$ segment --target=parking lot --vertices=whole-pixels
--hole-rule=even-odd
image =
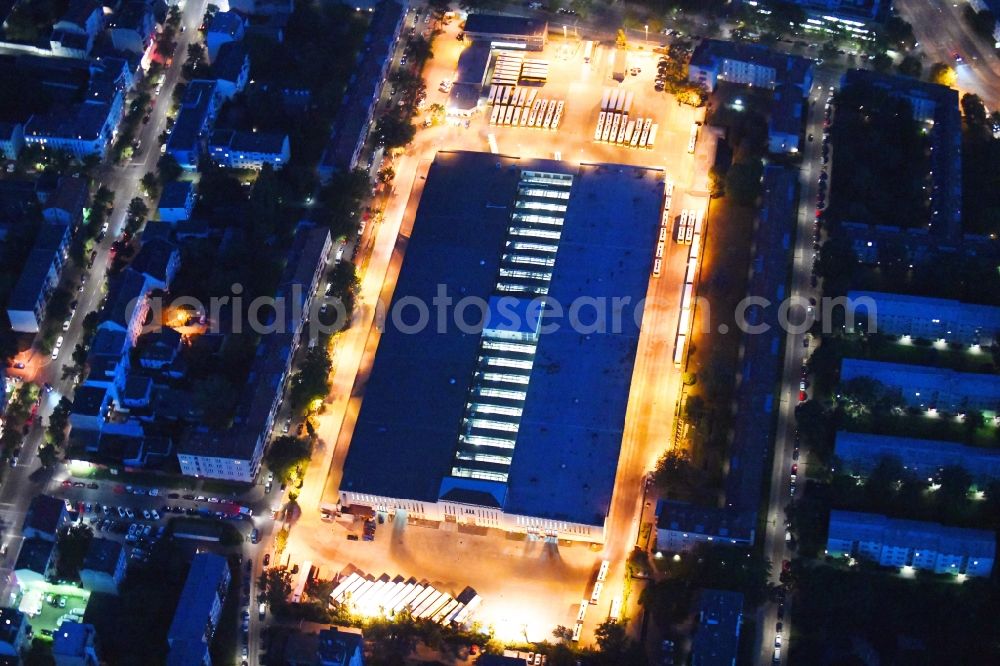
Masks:
[[[90,593],[75,586],[32,581],[23,585],[15,606],[30,617],[30,622],[36,638],[51,639],[54,632],[64,621],[81,621],[90,597]]]
[[[436,149],[490,150],[489,135],[493,134],[500,153],[525,157],[558,158],[570,161],[617,163],[662,167],[683,187],[694,166],[693,156],[686,151],[692,123],[704,120],[704,110],[678,104],[672,97],[653,90],[658,55],[647,49],[629,49],[625,80],[619,83],[612,77],[614,45],[597,44],[589,64],[584,62],[584,42],[570,35],[566,39],[553,35],[546,49],[540,52],[527,52],[527,57],[549,61],[549,74],[546,84],[535,88],[537,98],[565,101],[563,120],[558,130],[489,125],[491,107],[483,106],[468,119],[462,118],[418,132],[416,143],[417,149],[426,141]],[[633,92],[632,117],[652,118],[659,126],[655,148],[648,150],[595,142],[593,139],[605,87]],[[446,104],[448,95],[439,89],[441,81],[454,79],[458,59],[467,44],[457,40],[458,23],[453,21],[433,43],[434,56],[426,67],[427,105]]]

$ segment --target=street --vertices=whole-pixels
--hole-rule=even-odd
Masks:
[[[919,46],[917,50],[925,55],[925,71],[932,63],[941,62],[953,66],[958,76],[957,87],[961,93],[973,93],[979,95],[990,109],[996,109],[1000,104],[1000,59],[973,30],[963,14],[966,2],[950,2],[946,0],[900,0],[893,5],[902,18],[911,24]],[[963,63],[956,62],[956,53],[963,59]]]
[[[791,502],[790,477],[793,450],[796,446],[795,410],[798,403],[802,368],[810,349],[803,345],[803,333],[788,331],[786,336],[778,415],[764,538],[764,555],[770,560],[772,568],[771,584],[780,585],[782,562],[792,557],[785,540],[785,507]],[[825,105],[833,87],[839,84],[842,71],[827,67],[817,70],[811,99],[816,100],[810,107],[806,133],[813,135],[813,141],[806,141],[800,171],[800,187],[797,230],[793,253],[793,262],[790,294],[792,298],[807,299],[818,295],[819,289],[812,286],[811,281],[814,258],[814,229],[823,137]],[[771,664],[774,652],[776,634],[775,627],[779,620],[777,604],[768,603],[761,606],[757,614],[760,639],[758,664]],[[787,644],[795,638],[790,635],[786,601],[782,637],[782,660],[786,659]],[[800,487],[804,481],[807,460],[805,456],[798,458]]]

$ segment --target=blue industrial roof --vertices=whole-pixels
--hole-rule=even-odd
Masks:
[[[439,333],[432,325],[410,335],[388,321],[377,352],[344,468],[342,488],[393,497],[436,502],[442,476],[449,474],[480,337],[477,333],[465,333],[452,324]],[[393,309],[403,297],[431,304],[439,284],[447,285],[450,294],[489,296],[493,291],[519,174],[510,169],[495,170],[496,158],[482,159],[473,154],[440,153],[430,168],[392,301]],[[402,310],[404,323],[413,323],[414,309]]]
[[[610,507],[640,326],[630,307],[625,309],[620,332],[596,333],[577,332],[563,322],[557,331],[540,336],[511,468],[505,512],[600,525]],[[565,307],[577,299],[629,297],[633,305],[646,296],[663,191],[662,171],[630,167],[610,167],[583,165],[575,175],[548,296]],[[566,165],[543,164],[545,170],[575,172]],[[581,310],[581,324],[588,324],[589,309]],[[610,220],[628,221],[610,225]]]
[[[489,299],[493,294],[522,169],[568,174],[574,178],[548,295],[566,307],[577,297],[630,297],[633,304],[645,297],[663,188],[661,170],[617,166],[575,165],[543,160],[523,160],[482,153],[440,152],[429,171],[389,313],[404,299],[431,304],[441,284],[456,301],[465,296]],[[563,317],[557,331],[543,333],[539,339],[505,497],[484,486],[475,490],[505,499],[505,512],[602,525],[613,491],[639,326],[627,309],[619,333],[576,333]],[[346,461],[341,489],[430,502],[454,488],[441,480],[450,474],[481,337],[477,330],[461,330],[451,322],[438,331],[433,309],[429,325],[408,334],[390,317],[378,349]],[[404,325],[416,321],[416,308],[402,310]],[[466,490],[478,485],[465,478],[459,485]],[[610,219],[627,219],[630,224],[608,225]]]

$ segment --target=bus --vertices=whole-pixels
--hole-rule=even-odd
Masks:
[[[686,341],[686,335],[682,333],[677,336],[674,353],[674,361],[675,367],[681,367],[682,363]]]
[[[603,589],[603,582],[600,581],[595,583],[592,595],[590,599],[590,605],[595,605],[598,603],[601,593]]]
[[[549,129],[551,127],[551,123],[552,117],[555,111],[555,100],[549,102],[544,121],[543,126],[545,129]]]
[[[623,110],[624,113],[629,113],[631,109],[632,101],[633,103],[634,92],[629,90],[626,95]]]
[[[584,598],[581,602],[580,608],[578,612],[577,621],[578,623],[584,621],[587,609],[589,606],[589,602]]]
[[[497,95],[498,90],[498,86],[494,84],[495,85],[491,85],[490,91],[487,104],[493,105]]]
[[[494,105],[491,112],[490,121],[490,125],[496,125],[499,113],[502,107],[499,105]]]
[[[658,258],[654,260],[653,273],[653,277],[659,278],[661,271],[662,263],[662,259]]]
[[[652,122],[652,118],[647,118],[642,129],[642,135],[640,138],[638,145],[644,148],[647,144],[648,137]]]
[[[603,560],[600,566],[597,576],[597,581],[605,581],[607,576],[610,564],[610,560]]]
[[[548,100],[542,99],[541,103],[535,123],[535,127],[541,127],[544,121],[545,115],[548,109],[549,104]]]
[[[625,135],[628,123],[628,116],[622,113],[621,123],[616,143],[620,144],[624,144],[626,140]]]
[[[583,60],[584,58],[584,63],[589,64],[593,53],[594,45],[594,41],[587,41],[585,44],[584,53]]]
[[[613,120],[610,133],[608,139],[612,143],[616,143],[621,120],[621,115],[618,113],[614,113]]]
[[[615,597],[612,601],[609,615],[609,619],[616,622],[619,618],[621,613],[622,601],[621,597]]]
[[[514,107],[514,112],[512,120],[512,126],[519,126],[521,119],[522,107]]]
[[[610,99],[611,91],[609,88],[604,88],[602,96],[601,109],[603,111],[607,111],[609,107],[609,103]]]
[[[635,132],[636,121],[629,120],[626,126],[623,139],[623,143],[630,143]]]
[[[697,141],[699,128],[697,122],[692,125],[687,152],[692,155],[695,151],[696,141]]]
[[[530,110],[526,124],[529,127],[533,127],[535,124],[539,108],[541,104],[540,100],[535,100]]]
[[[603,131],[605,120],[606,112],[602,111],[599,114],[599,116],[594,136],[594,141],[600,141]]]
[[[645,148],[649,149],[653,149],[658,128],[658,124],[652,124],[650,128],[648,137],[646,141]]]
[[[575,625],[572,636],[572,641],[576,642],[579,641],[581,633],[582,633],[583,623],[579,622]]]

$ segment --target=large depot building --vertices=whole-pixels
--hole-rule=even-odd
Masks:
[[[550,537],[601,542],[613,492],[641,319],[634,306],[645,298],[657,237],[664,180],[662,169],[521,159],[482,153],[441,151],[430,168],[399,277],[344,466],[339,495],[341,508],[401,513],[421,519],[467,523]],[[418,301],[430,306],[442,287],[455,302],[471,296],[483,307],[466,307],[464,321],[485,323],[473,328],[455,326],[453,306],[441,318],[432,306],[426,326],[419,326]],[[596,331],[594,303],[606,302],[605,332]],[[542,295],[560,304],[563,314],[539,306]],[[619,325],[614,328],[612,298],[623,304]],[[576,301],[582,326],[571,326],[570,310]]]

